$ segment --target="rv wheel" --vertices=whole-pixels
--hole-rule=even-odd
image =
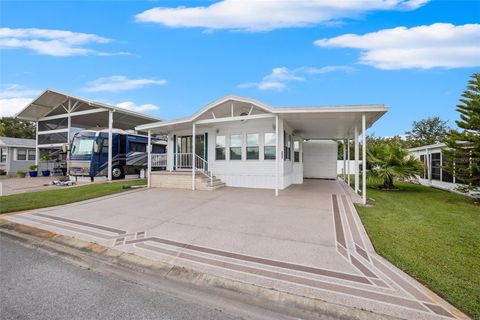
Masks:
[[[124,175],[122,167],[117,166],[112,169],[112,178],[114,179],[118,179],[123,178]]]

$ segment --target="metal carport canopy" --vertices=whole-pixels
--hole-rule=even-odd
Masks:
[[[280,115],[295,132],[298,135],[305,139],[320,140],[335,140],[350,139],[354,137],[354,127],[361,128],[362,124],[362,115],[365,114],[366,122],[366,129],[370,128],[380,117],[388,111],[387,106],[380,104],[372,105],[329,106],[305,107],[275,107],[274,113]]]
[[[39,121],[64,117],[68,116],[67,106],[70,102],[70,107],[76,106],[70,113],[70,117],[74,117],[75,124],[86,127],[108,127],[108,113],[101,111],[114,111],[114,127],[118,129],[133,130],[136,126],[153,122],[161,121],[161,119],[118,107],[95,101],[67,94],[51,89],[47,89],[38,97],[17,114],[16,117],[23,120],[34,121]]]

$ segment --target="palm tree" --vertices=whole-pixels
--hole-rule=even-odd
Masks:
[[[413,178],[419,175],[423,169],[423,165],[420,161],[416,159],[405,150],[394,144],[386,144],[384,145],[372,145],[368,150],[368,162],[367,166],[368,172],[368,180],[377,183],[382,183],[384,184],[380,187],[385,190],[393,190],[397,189],[394,184],[394,180],[399,178],[404,179]]]

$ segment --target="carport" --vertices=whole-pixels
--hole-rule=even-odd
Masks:
[[[70,95],[51,89],[47,89],[37,98],[18,113],[16,117],[22,120],[31,121],[36,123],[36,165],[39,165],[39,159],[40,149],[57,150],[61,150],[63,146],[69,145],[74,134],[79,131],[85,129],[108,129],[108,135],[110,142],[112,139],[112,129],[133,130],[137,126],[162,120],[157,118],[103,103]],[[109,142],[108,153],[108,180],[112,180],[112,144]],[[67,152],[67,173],[69,164]]]

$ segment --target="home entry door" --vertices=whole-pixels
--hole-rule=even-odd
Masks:
[[[192,169],[192,149],[193,145],[192,136],[189,136],[181,136],[177,137],[177,154],[176,169]],[[205,135],[196,135],[195,148],[195,154],[204,159],[205,159],[206,148],[205,147]]]

